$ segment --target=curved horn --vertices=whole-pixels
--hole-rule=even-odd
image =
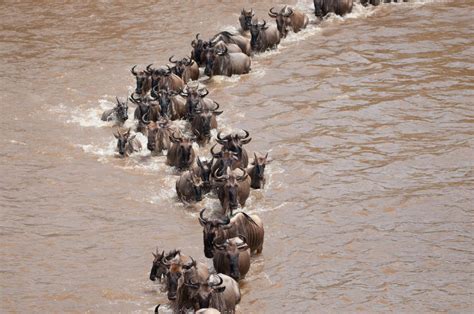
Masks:
[[[215,144],[211,147],[210,151],[213,157],[219,158],[220,157],[220,153],[216,153],[213,151],[215,147],[217,144]]]
[[[218,168],[214,171],[214,175],[215,181],[221,182],[225,180],[225,178],[226,180],[228,176],[226,175],[218,176],[217,173],[219,170],[219,168]]]
[[[171,59],[175,56],[173,54],[169,59],[170,62],[172,63],[176,63],[179,61],[174,61]]]
[[[198,91],[200,96],[203,98],[209,94],[209,91],[205,88],[202,89]],[[201,91],[204,90],[204,91],[202,94]]]
[[[216,249],[221,250],[225,249],[225,243],[227,242],[225,242],[222,244],[218,244],[216,241],[216,239],[213,240],[213,245]]]
[[[137,76],[137,74],[135,70],[135,69],[137,65],[134,65],[131,69],[131,73],[135,76]]]
[[[153,71],[154,70],[150,67],[154,64],[149,64],[150,65],[147,65],[146,70],[150,75]]]
[[[197,33],[195,37],[196,40],[199,40],[199,37],[200,33]]]
[[[241,140],[246,139],[248,138],[250,134],[249,133],[247,130],[243,129],[242,130],[245,134],[243,137],[239,135],[238,136]]]
[[[208,221],[206,218],[205,219],[203,215],[205,210],[207,209],[205,208],[203,208],[200,212],[199,217],[200,221],[205,224],[209,222]]]
[[[190,269],[194,266],[196,266],[196,261],[191,257],[190,256],[191,262],[185,265],[183,265],[183,267],[185,270],[189,270]]]
[[[167,67],[168,68],[166,73],[164,74],[166,75],[170,75],[172,72],[172,70],[170,66],[168,65],[166,65]]]
[[[227,215],[225,218],[225,220],[221,220],[219,221],[219,225],[228,225],[230,223],[230,219]]]
[[[248,175],[247,171],[243,168],[238,168],[243,172],[242,176],[238,176],[236,179],[238,180],[236,181],[241,181],[245,180],[248,176]]]
[[[236,235],[243,241],[247,244],[248,244],[247,238],[243,235],[241,234]]]
[[[143,123],[147,125],[150,124],[150,120],[145,119],[145,118],[149,113],[150,112],[146,112],[142,117],[142,119],[141,119]]]
[[[293,9],[291,7],[287,7],[288,11],[285,15],[287,17],[291,16],[293,13]]]
[[[213,286],[218,286],[222,285],[223,281],[222,277],[219,276],[219,275],[215,275],[219,278],[219,282],[217,283],[213,283],[208,285],[215,287]]]
[[[214,102],[216,106],[213,110],[212,108],[212,111],[216,111],[220,108],[220,104],[215,101]]]
[[[219,131],[217,135],[217,139],[221,140],[222,141],[227,141],[227,139],[221,137],[221,135],[222,131]]]
[[[274,7],[272,7],[269,11],[269,13],[268,13],[270,17],[275,18],[278,14],[278,13],[273,11],[274,9]]]

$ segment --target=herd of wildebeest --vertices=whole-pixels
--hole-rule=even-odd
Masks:
[[[140,141],[131,134],[131,128],[124,129],[123,125],[128,118],[128,99],[136,106],[134,117],[137,121],[136,132],[142,132],[148,139],[147,147],[153,156],[160,155],[166,150],[166,163],[182,173],[176,183],[176,191],[179,199],[185,204],[200,202],[207,193],[215,194],[221,203],[221,211],[200,210],[199,221],[203,228],[204,256],[213,259],[214,270],[210,271],[205,263],[200,262],[176,249],[167,252],[156,250],[149,278],[153,281],[160,281],[171,303],[170,308],[177,313],[192,311],[199,313],[233,313],[241,298],[238,281],[244,278],[251,265],[251,255],[262,253],[264,238],[263,223],[257,215],[249,215],[242,210],[252,189],[263,189],[265,184],[265,165],[269,162],[268,153],[264,155],[253,154],[253,160],[249,168],[249,156],[244,146],[251,141],[250,132],[243,130],[223,134],[218,131],[215,139],[211,138],[211,130],[218,129],[217,116],[222,113],[219,103],[208,97],[209,91],[199,86],[198,79],[203,72],[205,76],[245,74],[251,70],[251,56],[277,47],[281,40],[291,31],[298,32],[308,25],[309,19],[306,14],[285,4],[280,10],[270,9],[268,15],[276,20],[276,24],[267,24],[265,20],[259,22],[253,10],[242,9],[239,19],[241,28],[239,33],[221,32],[207,41],[200,38],[198,33],[191,43],[192,49],[190,58],[176,59],[173,55],[169,59],[171,65],[155,68],[151,64],[139,70],[134,66],[130,69],[136,81],[136,88],[125,102],[118,99],[115,107],[102,113],[102,121],[115,121],[118,153],[124,158],[142,149]],[[330,13],[344,15],[352,11],[353,0],[314,0],[315,14],[319,19]],[[193,142],[204,148],[215,141],[210,149],[211,159],[199,157],[193,148]],[[378,5],[382,0],[360,0],[363,5]],[[187,121],[182,128],[176,120]]]

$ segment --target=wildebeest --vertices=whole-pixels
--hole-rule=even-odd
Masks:
[[[175,250],[169,251],[165,256],[165,252],[163,251],[160,253],[157,247],[156,253],[152,253],[154,257],[152,266],[149,277],[151,281],[155,281],[158,279],[160,283],[162,279],[166,279],[169,266],[169,261],[173,259],[177,254],[181,254],[179,250]]]
[[[132,67],[131,72],[135,77],[136,79],[136,85],[135,94],[140,95],[138,96],[143,96],[147,94],[151,87],[151,79],[150,75],[151,73],[147,70],[141,70],[137,72],[135,69],[138,66],[136,65]],[[148,65],[147,68],[148,70],[151,65]]]
[[[144,121],[147,125],[147,132],[148,140],[147,147],[152,153],[152,155],[157,155],[164,150],[169,150],[171,146],[171,142],[170,137],[173,131],[170,125],[169,120],[161,118],[158,122]]]
[[[174,312],[184,313],[190,308],[194,308],[194,304],[192,296],[192,292],[185,283],[190,282],[206,282],[209,275],[209,271],[206,265],[202,263],[198,263],[191,257],[188,258],[192,261],[184,263],[181,268],[175,266],[174,269],[175,270],[181,271],[182,276],[179,277],[178,287],[176,293],[176,301],[173,305]],[[171,266],[170,269],[171,272]]]
[[[153,99],[157,99],[160,106],[160,115],[163,117],[168,117],[172,120],[176,120],[184,118],[186,115],[186,99],[181,96],[178,92],[165,90],[164,89],[157,91],[155,87],[152,90],[152,97],[156,97]]]
[[[201,201],[203,193],[202,189],[203,187],[203,183],[200,176],[196,175],[191,169],[181,175],[176,182],[176,190],[178,197],[182,202],[187,203],[193,203]]]
[[[268,160],[267,162],[268,153],[263,157],[257,157],[257,153],[254,153],[254,161],[250,164],[252,165],[247,172],[251,178],[251,185],[250,183],[251,188],[256,189],[263,189],[266,182],[264,171],[265,171],[265,167],[269,162]]]
[[[280,42],[280,35],[278,29],[275,25],[267,26],[265,19],[263,24],[258,23],[258,20],[251,24],[250,30],[251,34],[251,45],[252,51],[257,52],[263,52],[269,49],[276,48]]]
[[[314,0],[315,12],[316,17],[321,18],[325,16],[329,13],[334,13],[338,15],[342,16],[351,12],[353,5],[353,0]]]
[[[221,41],[227,44],[236,44],[240,48],[242,53],[249,55],[250,55],[251,51],[251,48],[249,38],[243,36],[239,34],[233,34],[227,31],[222,31],[214,36],[209,42],[211,46],[215,43]]]
[[[122,102],[116,97],[117,104],[114,108],[104,111],[101,117],[102,122],[103,121],[115,121],[117,126],[118,125],[123,125],[128,118],[128,98],[126,102]]]
[[[146,97],[142,98],[134,98],[132,94],[129,98],[129,100],[133,103],[137,105],[137,107],[134,112],[134,119],[139,121],[138,122],[136,131],[145,134],[147,130],[145,120],[152,120],[148,117],[147,119],[146,115],[150,115],[151,109],[150,105],[148,102]]]
[[[250,178],[244,169],[240,169],[243,174],[239,176],[229,167],[228,167],[225,175],[219,176],[215,174],[214,179],[218,197],[219,199],[225,215],[233,216],[233,211],[238,208],[238,206],[244,207],[245,203],[249,196],[250,192]]]
[[[195,153],[193,147],[192,148],[194,138],[178,136],[173,132],[170,137],[170,138],[173,143],[167,155],[167,164],[170,166],[174,166],[180,170],[184,170],[189,169],[192,165],[194,161],[195,157]]]
[[[214,75],[220,75],[231,76],[234,74],[240,75],[241,74],[246,74],[250,72],[251,60],[249,56],[243,53],[232,53],[228,52],[228,48],[226,46],[224,49],[214,48],[206,50],[206,63],[204,72],[207,76],[211,77]]]
[[[135,138],[136,134],[130,136],[130,132],[131,130],[130,128],[122,133],[119,129],[118,131],[114,132],[114,135],[117,139],[117,149],[120,155],[123,157],[131,155],[132,153],[141,151],[142,147],[142,146],[139,140]]]
[[[287,35],[290,29],[297,34],[301,29],[305,29],[310,19],[302,12],[298,10],[291,8],[286,5],[278,12],[274,11],[273,6],[269,11],[269,16],[276,19],[277,27],[281,38],[285,38]]]
[[[191,128],[193,133],[196,137],[198,143],[202,145],[208,143],[211,137],[210,129],[217,129],[218,125],[217,120],[217,116],[223,113],[223,111],[218,111],[220,106],[217,102],[215,107],[211,109],[209,108],[202,108],[202,106],[198,106],[195,110],[194,118],[192,120],[191,124]]]
[[[201,263],[197,264],[193,258],[189,256],[183,255],[179,252],[171,259],[166,259],[162,261],[167,267],[166,279],[167,279],[168,300],[177,300],[176,304],[179,308],[190,305],[183,304],[184,300],[179,300],[180,296],[184,293],[180,291],[186,287],[182,284],[187,280],[195,280],[202,281],[209,276],[207,265]]]
[[[168,90],[179,91],[183,89],[184,83],[182,79],[171,71],[171,67],[167,66],[167,70],[163,68],[153,69],[150,64],[147,69],[151,74],[151,89],[155,88],[157,90]]]
[[[190,80],[197,80],[199,77],[199,68],[196,62],[192,59],[184,58],[181,60],[173,60],[174,55],[169,58],[170,62],[174,64],[174,65],[171,69],[172,72],[183,79],[184,83],[186,83]]]
[[[243,8],[240,15],[239,20],[241,27],[242,32],[243,34],[247,34],[250,30],[250,26],[253,18],[255,14],[252,8],[250,11],[248,11]]]
[[[250,251],[245,238],[242,236],[224,240],[221,242],[214,240],[214,251],[213,264],[216,271],[227,275],[238,281],[244,278],[250,268]]]
[[[222,313],[218,310],[213,308],[205,308],[201,309],[195,312],[197,314],[218,314]]]
[[[224,137],[221,136],[221,132],[218,133],[216,141],[223,146],[222,151],[228,150],[236,153],[239,161],[237,167],[241,167],[246,168],[248,165],[248,156],[247,151],[242,146],[249,143],[253,139],[249,137],[249,132],[245,130],[241,130],[245,133],[243,136],[237,133],[229,134]]]
[[[186,281],[184,284],[188,287],[191,293],[190,297],[194,302],[194,310],[212,307],[224,313],[235,313],[235,307],[240,301],[241,297],[239,285],[234,279],[224,274],[210,275],[208,280],[202,283],[190,281]]]
[[[207,258],[211,258],[214,256],[213,249],[213,243],[214,239],[224,240],[242,235],[246,240],[246,242],[252,252],[256,251],[257,255],[261,253],[263,249],[264,235],[264,228],[261,219],[256,215],[249,216],[249,215],[243,212],[239,212],[231,218],[225,216],[223,219],[219,218],[205,218],[204,213],[206,209],[205,208],[200,211],[199,221],[203,228],[204,253]]]
[[[214,159],[213,157],[211,160],[202,159],[198,157],[196,165],[193,169],[194,173],[200,177],[203,183],[203,192],[206,193],[210,192],[211,187],[211,183],[210,180],[212,167]]]
[[[205,55],[204,57],[205,51],[209,46],[209,42],[199,38],[199,32],[191,43],[191,45],[193,49],[191,52],[191,58],[199,65],[197,66],[202,66],[205,62]]]
[[[185,88],[180,94],[182,96],[186,98],[185,107],[186,113],[185,115],[187,120],[191,122],[196,114],[195,110],[199,107],[202,111],[202,109],[209,109],[215,107],[215,101],[209,98],[205,98],[210,92],[205,88],[199,89],[199,84],[193,85],[188,84]]]

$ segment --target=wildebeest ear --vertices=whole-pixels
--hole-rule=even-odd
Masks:
[[[157,255],[156,254],[152,252],[152,254],[156,259]]]
[[[114,132],[113,134],[115,137],[115,138],[119,139],[120,138],[119,134]]]
[[[129,140],[133,140],[136,136],[136,134],[132,135],[134,136],[129,137]]]
[[[224,292],[226,287],[224,285],[223,287],[219,287],[215,288],[214,289],[215,292],[220,293]]]
[[[215,115],[219,115],[223,113],[223,111],[215,111],[213,112]]]

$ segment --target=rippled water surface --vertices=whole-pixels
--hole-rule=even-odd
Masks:
[[[321,312],[473,312],[474,272],[473,215],[474,191],[474,44],[473,1],[422,1],[368,8],[357,7],[345,18],[332,17],[316,26],[312,13],[312,1],[289,1],[312,17],[310,28],[283,41],[278,50],[253,57],[251,75],[203,81],[224,110],[218,121],[223,129],[248,129],[253,136],[248,151],[269,152],[268,185],[264,191],[252,191],[246,211],[260,215],[266,227],[264,253],[254,259],[249,275],[241,284],[243,295],[238,311],[242,313]],[[124,98],[135,86],[129,70],[135,64],[165,64],[171,55],[184,56],[190,53],[190,43],[198,31],[205,39],[223,29],[236,30],[240,8],[253,6],[258,16],[268,20],[267,10],[274,5],[271,1],[248,2],[190,1],[7,1],[0,3],[0,101],[2,108],[0,128],[0,207],[1,211],[0,312],[150,312],[156,303],[168,303],[159,286],[148,279],[154,249],[178,248],[204,262],[201,228],[196,217],[201,206],[217,207],[215,198],[194,206],[184,206],[176,199],[174,185],[178,173],[164,165],[164,157],[151,157],[146,150],[128,160],[115,158],[112,126],[100,121],[102,111],[113,106],[115,95]]]

